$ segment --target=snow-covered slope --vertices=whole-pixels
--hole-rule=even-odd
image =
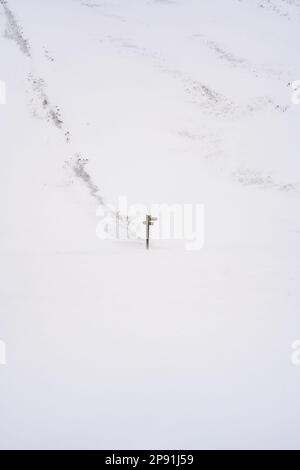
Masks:
[[[299,79],[300,2],[296,0],[48,0],[0,0],[0,79],[6,83],[7,103],[0,106],[0,144],[2,164],[0,178],[1,223],[0,236],[0,339],[7,344],[7,365],[0,367],[0,448],[299,448],[300,416],[299,412],[300,368],[291,364],[292,342],[300,338],[299,306],[300,168],[298,152],[300,107],[292,104],[292,81]],[[116,203],[120,195],[126,195],[131,203],[200,203],[205,205],[205,247],[199,251],[187,252],[182,243],[156,241],[148,254],[141,240],[101,242],[96,235],[98,206]]]

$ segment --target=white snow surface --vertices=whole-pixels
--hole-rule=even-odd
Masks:
[[[7,364],[0,366],[0,449],[161,449],[300,448],[300,368],[291,363],[292,342],[300,338],[300,222],[299,218],[300,188],[299,137],[300,105],[292,105],[290,83],[300,78],[300,1],[291,0],[0,0],[0,79],[6,83],[7,103],[0,106],[0,139],[1,161],[0,184],[0,339],[6,343]],[[126,195],[131,203],[200,203],[205,205],[205,246],[199,251],[187,252],[181,242],[156,241],[147,253],[143,241],[100,241],[96,235],[98,204],[116,203],[120,195]],[[78,155],[89,160],[85,168],[90,178],[90,186],[72,170]]]

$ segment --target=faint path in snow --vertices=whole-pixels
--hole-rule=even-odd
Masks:
[[[239,169],[234,172],[233,173],[234,180],[241,184],[245,186],[254,186],[258,187],[262,189],[273,189],[278,190],[282,192],[290,193],[291,192],[295,194],[300,195],[300,183],[290,183],[277,181],[274,177],[270,175],[266,175],[261,172],[251,169],[247,168],[245,169]]]
[[[64,121],[59,106],[53,106],[50,101],[49,96],[46,90],[47,85],[43,78],[36,78],[36,73],[32,72],[27,77],[33,91],[33,96],[30,102],[33,108],[32,115],[36,118],[45,119],[61,131],[63,131],[66,142],[69,143],[71,135],[70,132],[64,129]],[[7,22],[7,28],[4,34],[5,37],[14,41],[25,55],[31,59],[32,57],[28,40],[24,38],[23,30],[17,22],[13,13],[9,8],[7,0],[0,0],[0,3],[3,7]],[[88,162],[81,158],[81,153],[76,153],[75,159],[71,159],[72,165],[72,170],[77,178],[84,182],[92,197],[97,200],[99,205],[105,206],[104,199],[99,193],[99,189],[85,169],[85,164]],[[54,63],[54,58],[49,55],[49,51],[44,46],[44,52],[48,60]],[[121,223],[123,222],[121,218]],[[33,63],[32,68],[33,71]]]
[[[263,10],[269,11],[277,15],[290,21],[300,21],[300,4],[299,0],[240,0],[236,0],[240,3],[247,3],[251,4],[255,3],[257,7]]]
[[[31,72],[28,76],[28,80],[31,84],[34,95],[30,102],[33,108],[32,112],[33,116],[40,119],[45,118],[48,122],[52,122],[57,128],[64,131],[66,141],[70,142],[70,132],[63,129],[64,122],[62,117],[60,107],[52,105],[48,96],[45,90],[47,85],[43,78],[36,78],[35,73]],[[22,27],[18,23],[14,14],[10,8],[9,8],[7,0],[0,0],[0,3],[3,7],[7,23],[6,29],[3,36],[14,41],[19,47],[22,53],[30,59],[32,58],[31,50],[29,40],[25,39]],[[44,51],[48,60],[54,61],[54,59],[49,55],[48,50],[44,48]]]
[[[102,197],[99,193],[99,189],[98,187],[93,181],[89,173],[87,172],[86,168],[87,162],[88,164],[88,159],[86,159],[82,158],[80,154],[75,155],[75,160],[73,163],[72,167],[75,174],[75,175],[83,181],[87,187],[92,197],[96,199],[96,200],[100,205],[104,205],[104,201]]]
[[[268,108],[270,108],[278,112],[286,112],[289,106],[282,106],[274,102],[272,98],[268,96],[258,96],[249,101],[247,104],[240,104],[228,98],[218,91],[214,89],[206,83],[204,83],[190,76],[184,71],[177,68],[169,64],[167,60],[160,55],[144,47],[137,45],[133,40],[122,37],[105,36],[100,42],[110,44],[114,47],[121,53],[125,50],[132,54],[142,57],[151,62],[153,66],[174,79],[181,82],[188,101],[200,108],[202,112],[221,118],[239,119]]]
[[[32,114],[35,118],[44,119],[51,123],[60,130],[64,131],[64,136],[67,143],[69,143],[71,138],[70,132],[64,129],[64,121],[62,117],[61,110],[59,106],[53,106],[46,91],[47,86],[45,80],[41,78],[36,78],[31,72],[27,78],[32,88],[34,94],[30,101],[33,110]]]
[[[160,55],[144,47],[138,45],[132,40],[128,38],[107,36],[99,42],[105,42],[118,49],[120,53],[125,50],[130,53],[145,59],[151,62],[153,66],[174,79],[181,82],[188,99],[194,104],[199,105],[202,110],[214,115],[223,116],[234,113],[234,103],[206,84],[187,76],[185,72],[169,64],[167,60]]]
[[[6,0],[0,0],[0,3],[3,7],[7,23],[6,29],[3,35],[8,39],[13,40],[19,47],[23,54],[29,57],[31,57],[30,47],[29,42],[24,36],[23,30],[17,21],[14,15],[10,9]]]
[[[258,97],[245,105],[239,105],[205,83],[194,79],[184,71],[168,63],[168,60],[157,53],[137,44],[131,39],[120,37],[106,36],[102,41],[110,44],[121,52],[125,51],[148,61],[156,68],[173,79],[181,82],[185,95],[189,101],[200,108],[202,112],[210,114],[214,117],[238,119],[268,108],[284,113],[288,108],[277,105],[267,96]],[[41,119],[45,119],[63,132],[66,142],[70,143],[71,133],[64,128],[64,122],[60,107],[52,105],[46,90],[47,86],[44,78],[37,78],[36,73],[30,73],[28,79],[34,92],[31,101],[34,116]],[[287,192],[293,191],[299,193],[299,184],[281,183],[275,182],[271,176],[263,176],[260,172],[248,169],[244,170],[238,169],[233,174],[234,179],[245,186],[253,185],[266,188],[273,188]],[[23,29],[18,23],[6,0],[0,0],[0,3],[3,7],[7,23],[5,37],[14,41],[18,46],[23,54],[31,59],[31,50],[29,42],[24,36]],[[250,62],[227,51],[218,44],[198,33],[194,38],[200,38],[204,46],[212,50],[220,60],[234,67],[243,68],[252,73],[256,74],[261,72],[259,68],[255,68]],[[100,204],[104,206],[104,200],[100,193],[99,187],[94,183],[92,178],[85,168],[86,163],[81,157],[81,153],[76,153],[72,161],[72,169],[76,177],[84,183],[92,197]],[[185,129],[177,132],[182,137],[194,142],[206,140],[211,148],[205,157],[214,159],[222,155],[222,138],[218,135],[199,135]],[[109,7],[108,3],[80,2],[83,6],[91,8]],[[264,69],[261,73],[281,79],[281,72]],[[300,3],[298,0],[281,0],[280,4],[289,4],[298,8]],[[44,52],[47,59],[54,63],[54,58],[50,55],[48,49],[44,48]],[[264,4],[278,13],[278,9],[271,8],[274,2],[268,1],[263,1],[262,5]]]
[[[291,107],[288,105],[284,106],[277,104],[268,96],[258,96],[252,99],[248,104],[242,105],[230,100],[225,96],[203,83],[190,77],[183,71],[171,65],[157,53],[149,50],[136,44],[130,39],[122,37],[110,37],[103,38],[102,42],[107,42],[118,48],[120,53],[125,50],[132,54],[137,55],[151,61],[152,65],[171,77],[175,80],[179,80],[183,84],[186,95],[189,97],[189,101],[200,108],[202,112],[206,113],[214,117],[234,121],[269,109],[274,112],[284,113]],[[231,172],[233,180],[245,186],[255,186],[266,189],[275,189],[284,192],[292,192],[299,194],[300,183],[277,182],[270,176],[263,176],[259,171],[246,169],[245,171],[239,169]],[[224,138],[218,132],[201,134],[193,132],[188,129],[181,129],[176,133],[181,137],[195,143],[206,143],[209,147],[209,151],[202,156],[209,160],[219,162],[223,157],[223,164],[226,157],[222,149],[222,145]],[[247,60],[237,58],[230,54],[218,48],[218,53],[226,55],[226,60],[232,60],[237,65],[243,65],[248,66]],[[281,78],[280,73],[273,72],[277,79]],[[265,70],[266,75],[271,76],[272,72]],[[209,44],[214,48],[213,43]]]
[[[33,108],[32,113],[34,117],[42,119],[46,118],[47,122],[51,122],[55,127],[64,132],[64,136],[67,143],[70,143],[71,132],[64,130],[64,121],[59,106],[53,106],[50,101],[49,96],[46,90],[47,85],[43,78],[36,78],[36,74],[32,71],[27,78],[31,85],[34,94],[31,100],[31,104]],[[83,182],[89,191],[90,195],[96,200],[99,205],[107,208],[103,198],[100,194],[99,188],[93,181],[92,177],[87,171],[85,167],[89,159],[83,159],[78,152],[68,163],[76,177]],[[25,55],[31,59],[32,57],[28,40],[24,38],[23,30],[17,22],[13,13],[10,9],[6,0],[0,0],[0,5],[3,6],[7,22],[7,28],[5,32],[5,37],[14,41]],[[128,221],[124,216],[118,215],[120,224],[124,229]],[[44,52],[47,59],[54,63],[54,58],[49,55],[49,51],[44,47]],[[130,238],[138,239],[136,233],[129,229]],[[118,214],[110,209],[108,212],[115,217]]]
[[[192,40],[198,40],[205,47],[211,50],[222,63],[228,65],[229,67],[243,69],[258,78],[263,77],[269,78],[273,78],[280,81],[286,81],[284,82],[292,81],[294,75],[290,72],[285,71],[276,69],[273,67],[265,65],[257,66],[251,63],[248,59],[238,56],[227,50],[219,44],[211,39],[207,38],[202,34],[196,34],[192,35]]]
[[[128,238],[137,240],[141,240],[136,231],[131,228],[133,220],[134,219],[126,214],[121,214],[117,209],[113,209],[109,204],[106,204],[102,196],[101,196],[99,187],[95,184],[91,176],[88,172],[86,168],[88,162],[88,158],[84,158],[81,154],[77,154],[65,162],[65,168],[71,169],[72,173],[83,182],[92,197],[97,201],[98,205],[103,207],[106,214],[110,216],[114,221],[118,220],[119,228],[124,230],[128,234]],[[113,233],[115,227],[113,222],[109,228]]]

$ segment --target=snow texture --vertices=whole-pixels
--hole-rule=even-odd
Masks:
[[[1,148],[0,199],[1,226],[0,235],[0,338],[6,349],[6,365],[0,365],[0,449],[159,449],[300,448],[300,368],[291,363],[292,343],[300,338],[300,219],[299,106],[292,104],[292,81],[299,80],[300,6],[299,0],[0,0],[0,79],[6,83],[7,104],[0,106],[0,144]],[[143,240],[101,241],[96,237],[98,207],[108,207],[125,194],[131,203],[205,204],[205,247],[189,253],[179,241],[155,241],[147,253]]]

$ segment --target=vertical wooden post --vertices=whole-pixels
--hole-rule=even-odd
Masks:
[[[150,215],[147,215],[146,218],[146,249],[149,250],[149,246],[150,230]]]
[[[153,225],[154,225],[154,221],[155,221],[158,219],[154,217],[151,217],[151,215],[146,215],[146,221],[143,222],[144,225],[146,225],[146,249],[149,250],[150,231],[150,226]]]

